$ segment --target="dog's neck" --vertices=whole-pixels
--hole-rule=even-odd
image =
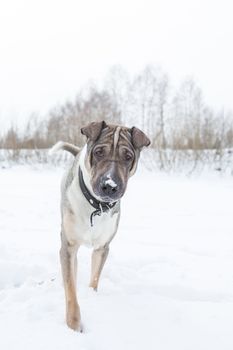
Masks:
[[[86,168],[85,161],[86,154],[87,150],[87,144],[85,144],[85,145],[82,150],[81,150],[79,159],[78,163],[78,167],[81,168],[81,169],[85,183],[86,186],[88,190],[91,194],[94,197],[98,200],[101,201],[101,198],[97,197],[94,193],[92,189],[91,182],[91,178],[89,173]]]

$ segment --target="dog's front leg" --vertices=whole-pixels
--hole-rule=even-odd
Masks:
[[[97,291],[100,275],[109,252],[109,246],[107,245],[103,247],[95,250],[94,250],[92,254],[92,265],[91,278],[89,286],[93,288],[96,292]]]
[[[64,285],[66,301],[66,321],[68,326],[74,330],[82,331],[80,321],[81,323],[80,311],[77,299],[76,290],[76,284],[77,262],[77,251],[79,247],[78,245],[70,245],[63,236],[62,238],[62,244],[60,252],[60,258]]]

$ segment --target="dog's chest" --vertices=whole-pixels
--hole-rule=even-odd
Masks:
[[[95,209],[88,203],[86,199],[81,192],[80,188],[73,182],[69,188],[67,192],[67,197],[72,213],[73,211],[72,220],[72,233],[69,235],[71,240],[77,241],[80,244],[91,246],[95,249],[102,247],[109,242],[110,242],[116,232],[118,225],[120,210],[119,206],[113,208],[108,211],[101,214],[93,217],[93,226],[91,226],[91,216]]]
[[[82,243],[89,246],[93,246],[96,249],[103,246],[111,240],[115,233],[117,229],[118,218],[118,214],[111,215],[110,213],[104,213],[100,216],[95,216],[93,220],[93,226],[91,226],[89,221],[85,223],[84,227],[82,228],[82,232],[79,232],[79,235],[83,242]]]

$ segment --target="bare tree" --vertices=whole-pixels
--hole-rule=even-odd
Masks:
[[[178,89],[172,89],[168,77],[162,70],[152,66],[147,66],[140,72],[132,77],[121,66],[115,66],[110,71],[102,85],[92,83],[80,90],[75,99],[54,107],[42,120],[36,115],[31,115],[24,131],[20,131],[14,124],[0,138],[0,148],[19,150],[23,148],[34,149],[48,148],[60,139],[81,146],[84,140],[79,130],[82,126],[92,121],[104,120],[109,123],[133,125],[143,129],[149,136],[152,142],[152,146],[156,151],[157,156],[156,160],[161,168],[167,169],[178,163],[181,152],[186,153],[188,159],[192,153],[193,164],[197,164],[199,160],[206,161],[205,151],[210,150],[220,159],[226,148],[233,147],[233,116],[232,112],[225,113],[223,109],[217,113],[206,105],[201,90],[193,79],[187,78]]]

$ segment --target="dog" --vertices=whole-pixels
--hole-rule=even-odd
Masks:
[[[109,252],[109,245],[117,231],[120,215],[120,201],[126,190],[128,179],[135,173],[141,149],[145,146],[149,146],[150,140],[142,131],[135,127],[130,128],[117,125],[112,125],[101,122],[93,122],[81,129],[81,133],[87,137],[86,145],[81,149],[72,144],[60,141],[52,148],[52,152],[63,149],[71,153],[75,157],[73,162],[63,178],[61,188],[61,242],[60,257],[66,301],[66,324],[75,331],[82,331],[80,310],[77,298],[76,289],[77,251],[81,245],[87,245],[93,247],[90,287],[97,291],[100,275]]]

